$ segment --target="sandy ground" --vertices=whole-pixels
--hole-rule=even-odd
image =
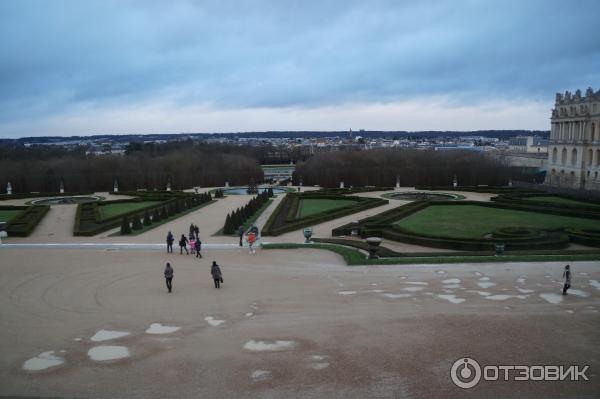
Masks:
[[[260,250],[253,257],[242,250],[206,252],[203,260],[156,251],[24,250],[0,248],[0,349],[0,395],[56,397],[131,398],[185,398],[189,397],[232,398],[359,398],[382,397],[405,398],[479,398],[600,397],[600,269],[597,262],[574,263],[573,292],[566,297],[559,296],[562,265],[554,263],[345,267],[340,257],[330,252],[306,249],[289,251]],[[590,365],[589,382],[483,382],[468,391],[452,385],[449,372],[453,361],[468,355],[483,364],[539,364]],[[131,356],[119,360],[93,361],[87,351],[101,345],[125,346]],[[65,363],[40,371],[23,371],[25,361],[50,350]],[[221,290],[214,289],[209,274],[210,261],[217,260],[223,269],[225,283]],[[167,260],[175,266],[174,293],[167,293],[161,271]],[[129,336],[95,343],[90,338],[102,329],[129,332]],[[160,336],[145,333],[152,323],[181,327],[178,331]]]

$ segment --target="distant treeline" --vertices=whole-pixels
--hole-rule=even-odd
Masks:
[[[442,151],[405,149],[401,150],[385,149],[368,151],[342,151],[315,155],[306,162],[298,164],[294,177],[294,184],[298,184],[301,178],[304,185],[319,185],[325,187],[338,187],[340,182],[344,182],[346,187],[353,186],[394,186],[399,174],[401,186],[434,185],[451,185],[456,174],[459,185],[507,185],[509,178],[519,180],[523,178],[518,170],[507,167],[481,153],[465,151]]]
[[[167,148],[139,150],[134,149],[124,156],[116,155],[89,155],[65,150],[57,156],[50,156],[46,149],[34,148],[23,151],[20,158],[4,155],[0,160],[0,191],[4,192],[7,182],[11,181],[14,193],[37,191],[42,192],[58,192],[62,180],[65,191],[72,192],[107,191],[112,190],[116,179],[121,191],[139,189],[164,190],[169,181],[173,189],[183,189],[198,186],[222,186],[227,181],[233,185],[246,184],[252,181],[259,182],[263,180],[263,173],[256,158],[243,154],[244,148],[231,149],[228,153],[212,146],[182,146]]]
[[[103,135],[62,137],[58,136],[36,137],[27,137],[15,139],[0,139],[0,143],[53,143],[77,140],[104,140],[123,143],[162,140],[186,140],[190,138],[195,140],[228,138],[232,139],[249,138],[255,139],[262,138],[315,138],[338,137],[348,137],[349,131],[272,131],[254,132],[210,133],[162,134],[134,135]],[[374,131],[367,130],[363,131],[353,131],[353,136],[396,139],[407,138],[462,137],[469,136],[479,136],[504,139],[520,135],[535,135],[548,138],[551,131],[529,130],[487,130],[465,131]]]

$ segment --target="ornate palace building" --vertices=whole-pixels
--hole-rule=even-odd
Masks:
[[[594,92],[592,88],[588,88],[584,97],[579,89],[573,95],[567,91],[564,95],[557,93],[551,120],[551,132],[548,153],[547,171],[545,184],[555,186],[575,189],[600,190],[600,91]]]

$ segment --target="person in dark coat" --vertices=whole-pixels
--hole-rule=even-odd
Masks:
[[[172,281],[174,274],[173,268],[171,267],[170,263],[166,263],[166,266],[164,272],[164,276],[166,281],[166,285],[169,293],[173,292],[172,291]]]
[[[215,287],[216,288],[220,288],[220,284],[223,283],[222,273],[221,272],[220,268],[215,261],[213,261],[211,269],[211,274],[214,281]]]
[[[567,296],[567,291],[571,286],[571,276],[570,265],[566,265],[565,268],[563,275],[564,281],[563,290],[562,294]]]
[[[238,230],[239,238],[239,246],[243,246],[243,243],[244,229],[243,225],[240,225]]]
[[[195,228],[195,227],[193,223],[192,223],[189,228],[189,234],[190,240],[193,236],[194,238]]]
[[[181,255],[184,249],[186,253],[186,255],[190,255],[189,254],[187,247],[188,239],[184,236],[186,235],[182,234],[179,243],[180,249],[180,253]]]
[[[199,229],[198,225],[195,225],[195,233],[196,237],[199,237]]]
[[[201,246],[202,244],[198,236],[196,236],[195,245],[196,254],[196,258],[202,258],[201,252]]]
[[[167,245],[167,251],[168,253],[172,253],[173,251],[173,247],[174,237],[170,230],[167,235],[166,241]]]

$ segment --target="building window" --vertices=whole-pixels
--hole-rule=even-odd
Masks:
[[[577,155],[578,157],[577,150],[575,149],[573,149],[572,152],[571,164],[574,165],[576,165],[577,161]]]
[[[557,149],[556,146],[553,150],[552,155],[552,163],[556,164],[557,160]]]
[[[600,166],[600,149],[597,149],[596,152],[596,164],[595,162],[596,167]]]
[[[562,153],[562,157],[561,157],[562,159],[561,160],[563,165],[567,163],[567,149],[565,148],[563,148]]]
[[[591,125],[591,140],[594,141],[595,141],[595,125],[593,122]]]
[[[593,150],[590,149],[588,152],[588,165],[590,166],[592,165],[593,157]]]

